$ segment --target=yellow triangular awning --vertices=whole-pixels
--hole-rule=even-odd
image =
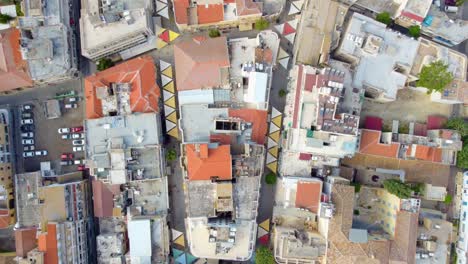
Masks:
[[[157,38],[156,44],[156,48],[159,49],[163,48],[168,45],[167,44],[167,43],[161,39],[159,38]]]
[[[175,109],[176,107],[175,96],[174,96],[170,98],[164,102],[164,104]]]
[[[277,146],[275,146],[271,148],[268,150],[269,153],[276,158],[278,158],[278,153],[279,151]]]
[[[169,66],[169,67],[162,71],[162,74],[172,79],[173,77],[172,70],[172,66]]]
[[[281,127],[281,123],[282,115],[280,115],[272,119],[273,124],[274,124],[279,127]]]
[[[269,164],[267,164],[267,168],[269,168],[272,172],[276,173],[277,171],[277,161],[275,161]]]
[[[162,88],[165,90],[169,92],[174,93],[175,91],[174,83],[172,80],[171,82],[167,84]]]
[[[166,133],[169,135],[177,139],[179,139],[178,127],[177,126],[175,127],[168,132]]]
[[[179,34],[175,32],[169,30],[169,41],[171,41],[171,42],[175,40],[175,39],[179,37]]]
[[[174,243],[180,246],[185,248],[185,242],[184,235],[180,235],[177,239],[174,240]]]
[[[269,231],[270,225],[270,219],[266,219],[266,220],[259,224],[260,227],[267,231]]]
[[[276,142],[279,142],[280,135],[280,131],[277,131],[272,133],[268,136]]]
[[[166,117],[166,119],[174,123],[177,123],[177,115],[175,110],[174,112],[173,112]]]

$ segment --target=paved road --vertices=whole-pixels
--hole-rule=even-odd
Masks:
[[[454,49],[458,50],[459,52],[463,53],[468,56],[468,40],[465,40],[465,41],[454,47]],[[468,1],[465,1],[464,5],[460,8],[462,8],[461,13],[461,19],[466,20],[468,20]]]

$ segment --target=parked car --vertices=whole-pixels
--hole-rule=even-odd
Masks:
[[[35,155],[38,156],[45,156],[49,153],[48,152],[47,150],[37,150],[36,152],[35,150]]]
[[[80,99],[79,97],[71,97],[67,99],[69,100],[68,101],[71,103],[75,103],[81,100]]]
[[[65,104],[65,108],[68,109],[76,108],[79,106],[75,103],[70,103],[72,104]]]
[[[22,139],[22,141],[21,141],[23,145],[34,145],[34,139]]]
[[[34,157],[35,153],[33,151],[29,151],[27,152],[23,152],[23,157],[25,158]]]
[[[28,146],[23,146],[23,151],[25,152],[29,151],[33,151],[35,150],[35,146],[33,145],[26,145]]]
[[[78,171],[84,171],[86,169],[85,165],[78,165]]]
[[[77,152],[84,151],[84,147],[82,146],[76,146],[74,147],[73,148],[73,152]]]
[[[84,139],[84,133],[73,133],[72,136],[73,139]]]
[[[62,160],[60,163],[60,165],[65,166],[73,165],[73,161],[69,160]]]
[[[21,133],[21,137],[24,138],[32,138],[34,137],[34,133],[32,132],[23,132],[25,133]]]
[[[71,132],[74,133],[83,132],[83,128],[84,130],[83,126],[79,126],[77,127],[73,127],[71,128]]]
[[[70,160],[74,158],[74,154],[70,153],[62,153],[61,156],[61,160]]]
[[[60,134],[70,133],[70,128],[59,128],[58,131],[59,135]]]
[[[21,125],[29,124],[33,124],[34,123],[33,119],[22,119],[21,121]]]
[[[31,132],[35,130],[35,126],[32,124],[24,124],[26,125],[22,125],[20,128],[22,132]]]
[[[23,112],[21,115],[22,118],[24,119],[33,118],[33,114],[30,112]]]
[[[84,164],[84,160],[80,159],[81,160],[74,160],[74,164],[77,165]]]
[[[84,145],[85,141],[84,143],[84,140],[73,140],[72,143],[74,146],[80,146]]]
[[[26,104],[22,105],[22,110],[25,111],[29,111],[33,109],[33,105],[29,104]]]
[[[71,134],[62,134],[61,137],[63,139],[72,139],[72,138]]]
[[[452,6],[446,5],[445,8],[445,12],[452,13],[457,13],[458,11],[458,7],[456,6]]]

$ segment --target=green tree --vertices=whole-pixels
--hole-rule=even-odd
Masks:
[[[97,69],[98,71],[102,71],[111,67],[114,66],[114,62],[111,59],[107,58],[101,58],[97,63]]]
[[[272,185],[276,183],[277,179],[277,178],[276,174],[275,174],[271,172],[270,173],[266,175],[265,180],[266,183]]]
[[[424,87],[428,89],[428,95],[435,91],[436,92],[442,92],[445,88],[453,79],[452,73],[448,72],[448,65],[443,62],[439,60],[440,61],[435,61],[429,64],[424,66],[421,71],[419,76],[419,80],[417,82],[417,86]]]
[[[360,211],[358,209],[354,209],[353,212],[354,215],[360,215]]]
[[[209,37],[212,38],[220,37],[221,35],[220,31],[217,29],[210,29],[209,32]]]
[[[264,246],[260,246],[256,251],[255,262],[257,264],[274,264],[275,262],[274,256],[273,255],[270,249]]]
[[[353,182],[349,185],[354,186],[355,190],[355,193],[359,193],[361,189],[362,185],[359,183]]]
[[[385,189],[390,193],[395,195],[400,198],[410,198],[413,192],[412,188],[408,185],[402,182],[398,179],[386,179],[383,184]]]
[[[462,150],[458,152],[457,157],[457,166],[460,168],[464,169],[468,169],[468,140],[466,137],[465,139],[467,140],[463,141],[463,146]]]
[[[449,194],[448,193],[445,197],[444,202],[446,205],[450,205],[453,199],[453,197]]]
[[[461,137],[467,140],[468,140],[467,136],[468,138],[468,122],[466,121],[462,118],[451,118],[453,119],[449,119],[445,125],[446,128],[456,130],[459,132]]]
[[[462,6],[464,4],[465,0],[456,0],[456,5],[458,6]]]
[[[287,93],[286,90],[282,89],[281,90],[280,89],[278,93],[279,97],[285,97]]]
[[[175,149],[171,149],[166,152],[166,160],[169,162],[171,162],[177,159],[177,153]]]
[[[407,29],[409,30],[408,33],[411,37],[416,38],[416,39],[420,37],[420,27],[418,25],[414,25],[412,26],[411,26]]]
[[[255,29],[259,31],[260,31],[264,30],[268,28],[270,24],[266,19],[262,18],[258,19],[255,23]]]
[[[408,134],[409,132],[409,128],[408,124],[404,124],[400,126],[399,127],[399,133],[404,134]]]
[[[392,23],[392,19],[389,13],[387,12],[383,12],[378,14],[377,13],[376,20],[378,21],[387,25],[387,26],[391,24]]]
[[[22,12],[21,5],[19,1],[19,0],[17,1],[15,5],[16,11],[17,16],[24,16],[24,13]]]
[[[0,23],[2,24],[6,24],[14,18],[6,14],[0,14]]]

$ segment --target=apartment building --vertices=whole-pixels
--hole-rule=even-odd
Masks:
[[[15,205],[13,177],[13,161],[14,155],[12,155],[13,150],[11,143],[12,139],[10,131],[10,113],[8,109],[0,109],[0,229],[9,227],[15,223]]]
[[[457,259],[457,263],[460,264],[467,263],[468,259],[468,225],[466,225],[467,218],[468,212],[468,172],[465,171],[463,174],[462,192],[461,197],[460,217],[459,219],[460,223],[458,233],[458,240],[456,244]]]

